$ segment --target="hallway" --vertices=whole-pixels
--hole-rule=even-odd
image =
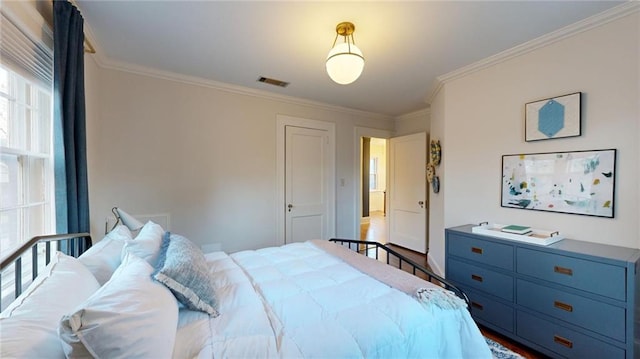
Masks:
[[[361,223],[361,233],[360,240],[374,241],[385,244],[388,243],[388,237],[387,218],[382,211],[370,211],[369,223]]]
[[[367,241],[371,241],[386,244],[391,248],[406,256],[420,265],[425,267],[431,269],[428,263],[426,255],[418,253],[402,247],[389,243],[388,219],[382,211],[370,211],[369,223],[365,223],[361,224],[361,236],[360,240]],[[397,266],[397,258],[390,258],[390,261]],[[378,259],[382,261],[386,261],[386,256],[382,256]],[[419,273],[418,276],[423,277]]]

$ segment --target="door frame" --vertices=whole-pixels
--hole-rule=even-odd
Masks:
[[[354,132],[354,184],[354,191],[355,211],[353,214],[353,223],[355,227],[355,235],[354,239],[359,240],[361,237],[360,225],[362,209],[362,186],[361,182],[362,176],[362,167],[361,163],[362,151],[361,145],[362,137],[367,137],[382,138],[388,141],[392,136],[392,131],[371,128],[363,127],[355,127]],[[387,164],[387,168],[385,175],[388,183],[388,179],[389,173]],[[386,149],[387,155],[387,162],[388,164],[388,145]],[[388,208],[385,208],[385,212],[388,213]]]
[[[276,216],[276,245],[280,246],[285,244],[285,236],[286,222],[285,213],[286,209],[285,174],[285,156],[286,134],[286,126],[291,126],[321,130],[327,131],[328,138],[327,153],[327,162],[325,170],[327,174],[327,193],[325,194],[327,203],[327,226],[326,231],[328,238],[335,237],[336,229],[335,225],[336,221],[335,174],[336,154],[335,127],[335,123],[302,118],[286,115],[276,114],[276,202],[275,206]]]

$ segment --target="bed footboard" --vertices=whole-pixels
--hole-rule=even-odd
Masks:
[[[421,265],[410,259],[386,245],[377,242],[348,239],[333,238],[329,241],[344,245],[345,243],[349,249],[368,256],[375,255],[375,260],[380,260],[380,250],[386,257],[386,263],[390,265],[395,265],[395,263],[392,264],[392,258],[397,259],[397,267],[402,270],[407,270],[414,275],[421,274],[425,276],[427,281],[434,282],[441,285],[446,289],[450,290],[466,302],[468,308],[470,303],[466,294],[459,288],[440,276],[434,273],[429,269]]]
[[[31,251],[31,280],[35,279],[38,275],[39,261],[44,258],[44,265],[48,265],[51,259],[52,245],[55,242],[66,241],[72,255],[77,256],[80,254],[81,248],[88,248],[91,244],[91,237],[89,233],[75,233],[71,234],[63,234],[36,236],[31,239],[12,252],[0,259],[0,286],[2,294],[0,294],[0,308],[7,306],[2,302],[7,300],[12,301],[22,293],[23,289],[23,267],[22,260],[24,255]],[[5,293],[10,288],[5,288],[5,277],[13,277],[14,287],[12,297],[11,292]],[[86,245],[81,244],[77,239],[84,239]],[[44,245],[44,253],[39,253]]]

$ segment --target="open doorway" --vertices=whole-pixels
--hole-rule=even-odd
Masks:
[[[387,243],[389,238],[386,212],[387,212],[387,140],[383,138],[363,137],[361,139],[361,205],[360,240],[376,241],[382,243]]]

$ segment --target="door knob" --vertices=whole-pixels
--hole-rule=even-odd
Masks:
[[[292,212],[291,211],[293,207],[293,205],[292,204],[288,204],[287,209],[288,207],[288,212]]]
[[[423,207],[424,209],[424,201],[419,201],[418,203],[422,209]]]

